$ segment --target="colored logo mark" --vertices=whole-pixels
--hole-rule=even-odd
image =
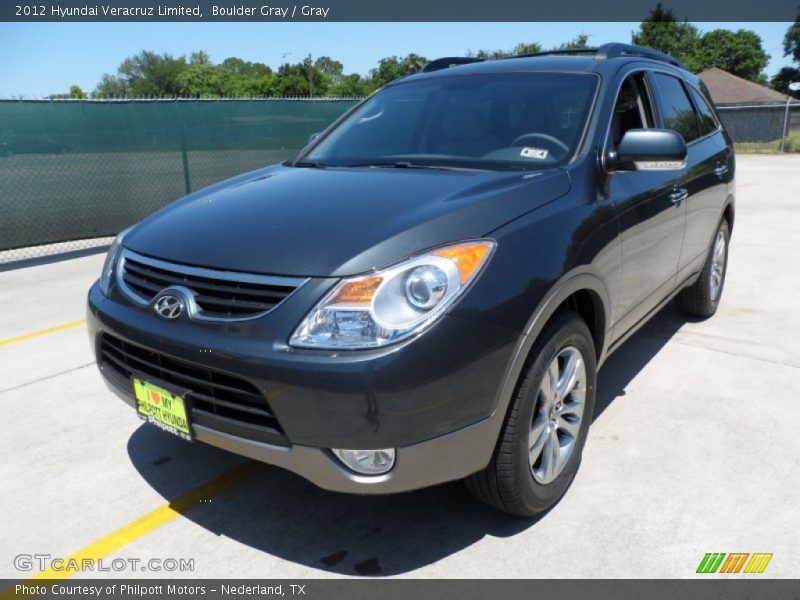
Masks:
[[[703,574],[735,574],[739,573],[752,574],[759,574],[764,572],[772,558],[773,553],[706,553],[704,557],[697,568],[696,572]]]

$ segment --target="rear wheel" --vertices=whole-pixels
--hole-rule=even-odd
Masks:
[[[716,313],[724,286],[727,267],[730,230],[727,221],[723,220],[717,230],[707,258],[698,280],[691,286],[684,289],[676,297],[676,302],[681,311],[688,315],[702,317],[709,317]]]
[[[528,517],[546,511],[557,502],[569,486],[577,471],[594,408],[596,377],[596,362],[592,337],[584,321],[573,313],[565,312],[557,315],[545,329],[532,350],[532,360],[526,368],[511,406],[497,446],[490,463],[485,470],[469,477],[466,481],[468,488],[477,499],[497,509],[518,516]]]

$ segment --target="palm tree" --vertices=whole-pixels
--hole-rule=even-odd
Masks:
[[[410,53],[403,59],[402,63],[405,74],[415,73],[421,71],[428,62],[428,59],[415,53]]]

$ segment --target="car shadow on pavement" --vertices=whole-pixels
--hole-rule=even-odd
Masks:
[[[680,312],[674,302],[670,302],[657,314],[608,358],[598,374],[598,386],[593,421],[597,420],[608,407],[618,398],[625,395],[626,388],[633,379],[660,351],[683,325],[700,320],[688,317]]]
[[[436,562],[465,549],[487,536],[505,538],[534,527],[551,512],[532,519],[519,519],[502,514],[474,501],[460,481],[418,491],[388,496],[359,496],[326,492],[290,472],[274,467],[266,467],[234,487],[186,512],[184,517],[217,535],[227,537],[275,557],[332,573],[357,576],[385,576],[406,573]],[[128,452],[134,466],[148,483],[166,499],[173,499],[245,460],[202,443],[188,444],[149,425],[141,425],[129,439]],[[625,387],[686,321],[670,305],[607,361],[599,375],[596,420],[616,398],[625,394]],[[237,566],[231,562],[204,566],[199,559],[196,567],[207,575],[237,574]]]

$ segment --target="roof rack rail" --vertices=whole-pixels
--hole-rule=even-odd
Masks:
[[[596,58],[600,60],[625,56],[633,56],[647,58],[668,63],[681,68],[686,68],[682,62],[662,52],[648,48],[634,45],[618,43],[609,43],[597,48],[583,48],[552,50],[518,55],[509,58],[561,55],[594,54]]]
[[[483,59],[475,57],[443,57],[429,62],[424,66],[421,72],[430,72],[448,68],[452,66],[474,63],[479,62],[483,62]]]
[[[574,48],[557,50],[559,49],[530,53],[518,54],[508,58],[521,58],[545,56],[570,55],[585,54],[596,54],[599,49],[597,48],[590,48]]]
[[[507,57],[507,59],[565,55],[593,54],[595,59],[602,60],[626,56],[633,57],[640,57],[667,63],[686,70],[685,65],[680,61],[662,52],[648,48],[634,45],[618,43],[609,43],[596,48],[576,48],[557,50],[551,50],[533,53],[520,54]],[[459,65],[481,62],[485,59],[474,57],[444,57],[432,61],[426,64],[421,72],[431,72]]]
[[[617,43],[609,43],[600,47],[597,51],[596,57],[599,59],[606,59],[624,56],[630,56],[641,57],[668,63],[683,69],[686,69],[685,65],[680,61],[662,52],[645,47],[627,44]]]

